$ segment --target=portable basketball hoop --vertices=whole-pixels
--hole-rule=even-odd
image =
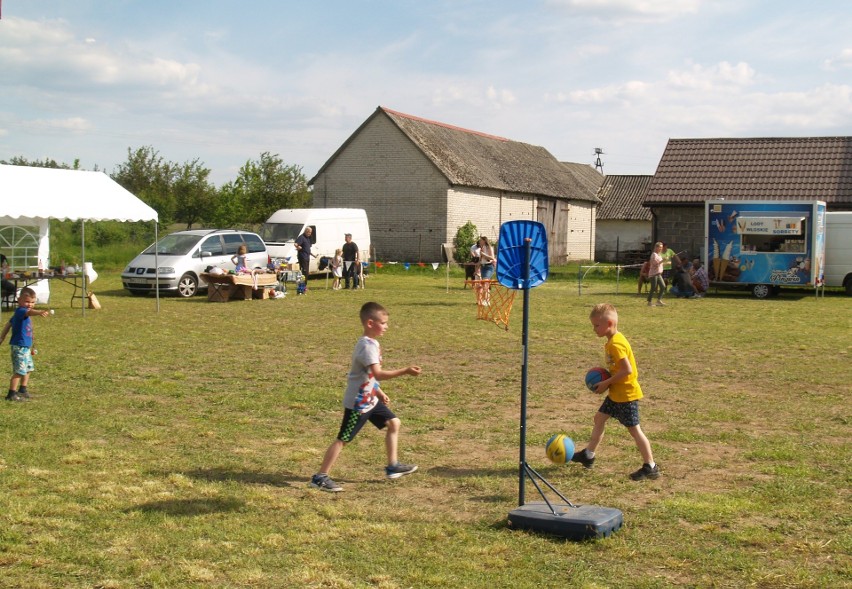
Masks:
[[[516,291],[508,288],[491,279],[471,281],[477,304],[477,319],[492,322],[509,330],[509,320]]]
[[[508,523],[510,527],[542,532],[576,540],[605,537],[622,526],[623,514],[617,509],[587,505],[574,505],[540,474],[528,465],[526,459],[526,420],[528,369],[529,291],[547,279],[549,265],[545,227],[540,223],[532,221],[510,221],[501,226],[499,241],[499,257],[497,275],[498,282],[508,289],[523,290],[523,313],[519,468],[519,507],[509,512]],[[525,503],[525,484],[528,477],[542,497],[543,502]],[[543,485],[558,496],[564,503],[551,502],[546,496]]]

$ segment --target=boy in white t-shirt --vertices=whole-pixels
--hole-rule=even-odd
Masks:
[[[343,401],[344,413],[337,439],[328,447],[319,471],[311,477],[310,485],[323,491],[338,492],[344,490],[330,478],[329,473],[345,445],[353,440],[364,425],[369,422],[379,429],[387,429],[386,438],[387,465],[385,471],[387,478],[394,479],[415,472],[418,466],[402,464],[397,459],[398,436],[401,422],[388,406],[389,399],[380,386],[381,381],[406,375],[418,376],[421,372],[421,367],[412,365],[402,369],[388,370],[382,367],[381,349],[378,340],[388,328],[388,314],[384,307],[374,302],[368,302],[361,307],[360,318],[363,328],[363,335],[356,344],[352,357],[352,362],[347,381],[347,386]]]

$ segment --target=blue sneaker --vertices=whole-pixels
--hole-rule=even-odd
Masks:
[[[339,492],[343,491],[343,488],[332,480],[327,474],[324,475],[314,474],[310,482],[310,486],[328,492]]]
[[[395,479],[412,473],[418,470],[418,466],[414,465],[408,465],[397,462],[395,465],[387,466],[385,470],[388,479]]]

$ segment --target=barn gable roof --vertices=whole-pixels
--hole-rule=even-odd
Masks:
[[[310,182],[314,181],[358,133],[366,125],[377,116],[386,116],[436,167],[452,185],[496,190],[549,197],[597,202],[596,189],[588,190],[583,180],[557,160],[544,148],[413,116],[388,109],[380,106],[333,155]]]
[[[596,196],[604,180],[604,176],[592,166],[588,164],[575,163],[571,162],[562,162],[562,164],[567,170],[583,187],[583,189]]]
[[[823,200],[829,203],[852,204],[852,137],[811,137],[807,138],[754,138],[670,139],[651,182],[644,202],[645,206],[664,204],[696,204],[712,199],[744,200],[750,199],[803,200]]]
[[[606,175],[597,195],[603,203],[596,208],[596,220],[625,220],[652,221],[652,215],[650,210],[642,205],[652,178],[650,175]]]

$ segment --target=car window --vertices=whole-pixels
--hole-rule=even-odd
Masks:
[[[223,247],[221,241],[220,236],[216,235],[207,238],[203,241],[199,251],[208,252],[213,256],[219,256],[223,255]]]
[[[250,253],[256,253],[265,252],[266,248],[264,242],[255,234],[243,233],[241,236],[247,246],[247,251]]]
[[[264,223],[260,230],[261,236],[264,241],[270,243],[282,243],[295,240],[300,234],[303,226],[303,223]]]
[[[243,235],[236,233],[232,233],[230,234],[224,234],[223,238],[225,242],[225,251],[228,255],[232,255],[237,254],[238,249],[244,243],[243,239]]]
[[[190,252],[196,244],[199,236],[190,234],[178,234],[169,235],[163,238],[156,243],[145,250],[142,254],[154,255],[156,253],[160,255],[184,255]]]

